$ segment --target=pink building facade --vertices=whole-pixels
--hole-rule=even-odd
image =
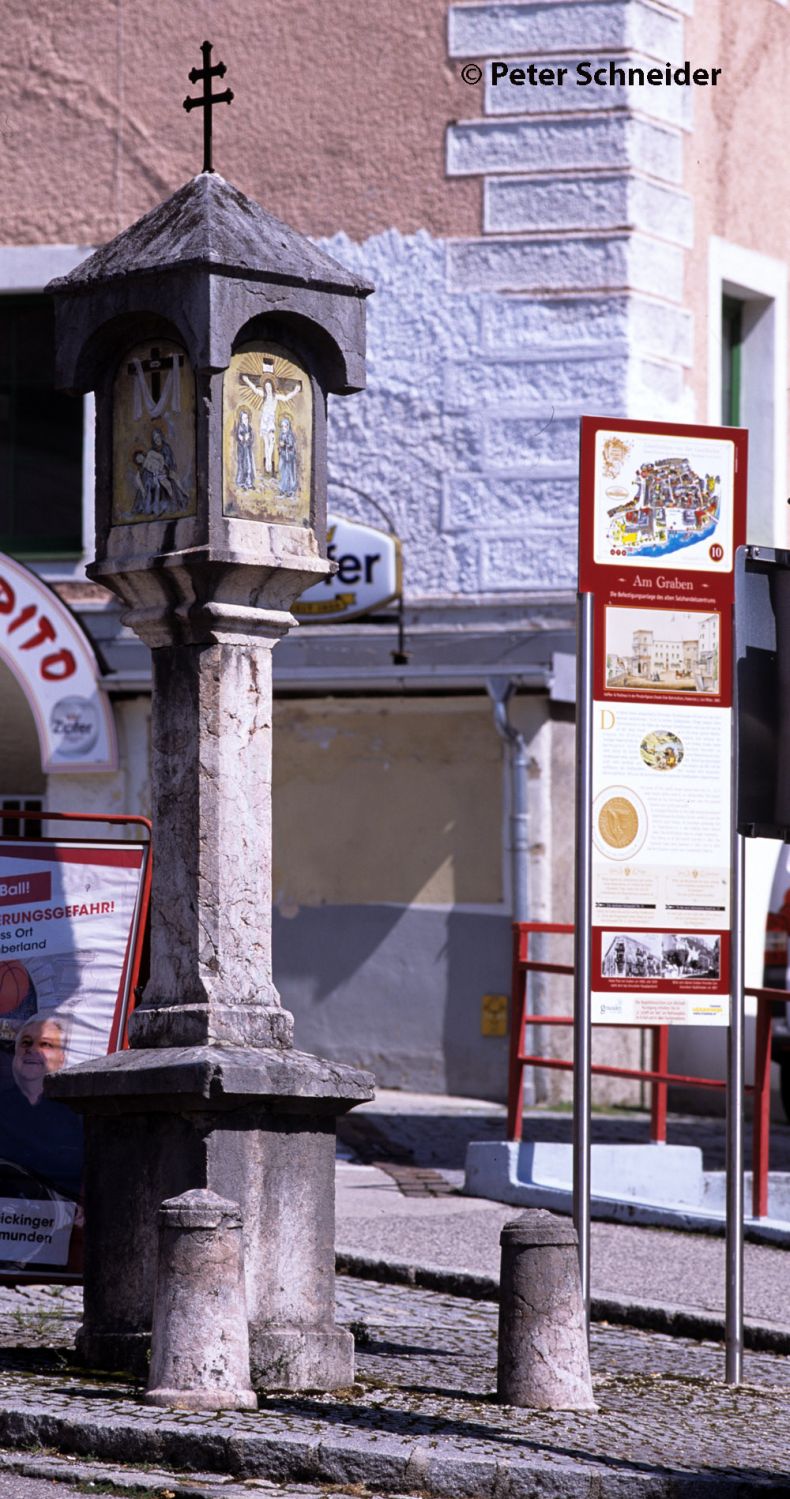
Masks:
[[[276,649],[276,974],[302,1046],[373,1067],[383,1084],[503,1097],[507,1038],[490,1033],[488,996],[507,991],[514,868],[509,842],[510,752],[496,732],[490,696],[512,681],[511,719],[528,746],[527,913],[536,919],[570,920],[578,417],[584,412],[658,420],[729,422],[751,429],[749,540],[787,545],[787,196],[783,191],[790,14],[781,0],[744,8],[729,0],[525,0],[294,0],[289,6],[177,4],[81,8],[66,1],[17,11],[7,30],[9,79],[0,116],[4,193],[0,234],[0,418],[6,417],[0,548],[36,569],[74,610],[101,653],[121,751],[118,772],[46,776],[25,691],[0,660],[0,798],[57,810],[147,810],[149,662],[106,594],[83,578],[92,532],[92,403],[69,419],[46,386],[46,327],[38,324],[43,286],[191,177],[200,163],[200,125],[180,108],[205,35],[226,63],[235,104],[217,112],[214,162],[226,177],[377,286],[369,305],[369,389],[330,410],[330,512],[395,532],[403,550],[403,599],[353,622],[303,625]],[[753,981],[775,848],[753,850]],[[608,1057],[637,1058],[638,1036],[608,1033],[600,1044]],[[538,1097],[559,1098],[568,1085],[550,1072],[536,1082]],[[46,496],[30,485],[30,454],[51,475]],[[634,1101],[633,1090],[614,1082],[608,1097]]]

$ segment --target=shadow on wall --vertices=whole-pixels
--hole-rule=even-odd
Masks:
[[[509,985],[510,923],[507,915],[369,904],[301,908],[291,919],[275,910],[273,918],[275,977],[284,1003],[296,1016],[296,1045],[336,1060],[371,1068],[381,1086],[504,1100],[507,1081],[507,1038],[481,1036],[482,995],[492,992],[506,993]]]

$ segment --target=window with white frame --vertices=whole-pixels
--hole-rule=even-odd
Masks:
[[[749,474],[747,538],[753,544],[781,546],[787,545],[786,465],[787,457],[787,272],[786,263],[713,237],[710,243],[708,331],[708,419],[711,423],[746,427],[749,431]]]

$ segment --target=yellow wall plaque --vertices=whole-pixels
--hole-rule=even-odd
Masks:
[[[158,344],[139,344],[123,358],[115,377],[113,397],[113,524],[125,524],[185,517],[196,514],[195,466],[195,388],[193,371],[183,348],[165,340]]]
[[[276,344],[255,342],[242,346],[233,356],[225,375],[223,409],[224,515],[247,519],[310,524],[313,411],[310,376],[286,350]]]
[[[504,994],[487,994],[482,997],[481,1018],[481,1035],[486,1036],[506,1036],[508,1032],[508,996]]]

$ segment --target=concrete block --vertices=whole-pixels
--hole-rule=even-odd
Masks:
[[[595,1196],[697,1208],[703,1205],[704,1185],[701,1150],[696,1147],[661,1145],[595,1145],[591,1146],[591,1189]],[[498,1197],[494,1188],[511,1191],[515,1187],[544,1187],[570,1192],[572,1185],[572,1145],[553,1142],[472,1142],[467,1149],[465,1188],[466,1193],[507,1201],[518,1200],[511,1196]]]
[[[478,594],[482,591],[481,578],[481,541],[478,535],[471,536],[443,536],[446,560],[445,565],[445,576],[452,590],[456,595],[470,597]]]
[[[534,473],[534,465],[551,466],[570,477],[578,470],[579,417],[550,415],[546,418],[519,415],[501,415],[497,413],[489,417],[486,423],[486,467],[494,469],[509,467],[515,469],[529,465]]]
[[[640,234],[615,232],[597,235],[568,235],[556,238],[452,241],[448,246],[448,275],[451,288],[461,291],[478,290],[551,292],[621,288],[648,291],[660,286],[667,297],[680,301],[683,293],[683,251],[678,247]]]
[[[541,0],[489,0],[486,4],[450,6],[448,31],[450,55],[454,57],[497,57],[524,52],[533,58],[541,53],[579,52],[583,56],[595,51],[608,52],[625,48],[635,48],[663,61],[683,60],[683,21],[645,0],[562,0],[549,4]]]
[[[446,155],[449,176],[490,173],[536,173],[543,175],[556,171],[633,167],[668,183],[683,184],[683,135],[661,123],[621,115],[592,114],[585,118],[498,120],[470,121],[448,127]]]
[[[545,115],[618,109],[627,109],[687,130],[692,129],[693,89],[682,85],[656,85],[629,80],[629,68],[638,68],[646,78],[648,70],[659,65],[656,59],[633,51],[611,57],[590,56],[589,52],[572,55],[537,57],[533,51],[527,56],[508,59],[511,68],[528,66],[531,62],[552,67],[556,79],[561,66],[567,70],[560,83],[548,84],[513,83],[508,76],[492,83],[491,64],[484,65],[485,91],[485,113],[489,115]],[[606,67],[606,82],[584,81],[602,66]],[[586,72],[578,74],[577,65],[585,60],[590,66]],[[623,73],[622,82],[619,73],[609,74],[610,62]],[[662,57],[661,66],[670,60]]]
[[[483,316],[483,351],[502,356],[531,353],[547,358],[559,349],[575,355],[590,347],[596,354],[653,356],[690,366],[693,356],[693,316],[687,309],[639,292],[525,298],[515,294],[493,294],[486,299]]]
[[[632,233],[627,240],[627,264],[628,286],[638,291],[653,292],[659,286],[665,298],[681,303],[683,298],[685,257],[681,247],[640,233]]]
[[[630,179],[628,186],[628,197],[630,221],[634,226],[658,237],[691,248],[694,242],[694,204],[690,195],[676,191],[667,186],[647,180],[639,175]]]
[[[501,1254],[500,1297],[498,1326],[497,1396],[501,1403],[543,1410],[597,1410],[592,1390],[585,1311],[582,1298],[576,1229],[565,1220],[541,1209],[529,1210],[503,1228],[500,1236]]]
[[[602,346],[616,344],[623,353],[628,349],[630,310],[633,298],[625,293],[604,295],[587,294],[558,297],[520,297],[516,295],[492,295],[485,299],[482,318],[482,346],[484,350],[504,354],[520,353],[529,350],[552,353],[558,344],[565,348],[591,346],[599,353]]]
[[[555,230],[638,229],[689,248],[693,243],[693,202],[689,195],[625,172],[614,174],[573,174],[561,177],[496,177],[487,179],[484,188],[484,230],[499,233]]]
[[[545,525],[541,528],[530,527],[529,536],[482,536],[481,543],[480,581],[484,591],[493,593],[508,591],[568,589],[576,586],[577,566],[575,534],[569,539],[567,531]]]
[[[477,469],[486,467],[485,440],[482,420],[475,413],[446,413],[442,420],[442,442],[448,461],[453,467],[460,466]]]
[[[553,405],[579,403],[580,411],[594,394],[602,407],[622,402],[626,390],[627,358],[596,357],[586,353],[579,357],[569,357],[480,361],[473,365],[466,361],[449,361],[446,368],[446,404],[452,408],[475,408],[508,404],[522,408],[537,407],[541,415]]]
[[[698,416],[694,393],[692,386],[685,386],[676,400],[670,400],[656,391],[640,385],[633,387],[629,393],[628,410],[629,417],[638,420],[657,420],[684,423],[693,422]]]
[[[553,652],[552,657],[552,670],[549,688],[549,696],[552,701],[575,703],[576,699],[576,655],[565,652]]]
[[[515,476],[507,479],[489,477],[451,474],[446,478],[446,500],[443,509],[443,529],[450,531],[468,531],[482,527],[489,533],[499,529],[509,534],[521,525],[544,522],[575,526],[578,510],[578,479],[571,475],[566,479]]]
[[[635,360],[631,372],[633,395],[635,400],[641,400],[647,393],[652,400],[656,398],[674,405],[683,400],[685,387],[685,377],[682,367],[677,364],[648,359]]]
[[[693,315],[685,308],[644,297],[632,297],[629,302],[628,317],[631,341],[642,351],[674,360],[689,367],[693,359]]]
[[[549,354],[559,345],[564,349],[591,346],[598,352],[623,353],[638,348],[641,354],[656,355],[689,366],[693,357],[693,315],[685,308],[660,300],[655,296],[624,293],[537,298],[503,294],[487,297],[483,308],[482,331],[482,349],[504,355],[531,351]]]

